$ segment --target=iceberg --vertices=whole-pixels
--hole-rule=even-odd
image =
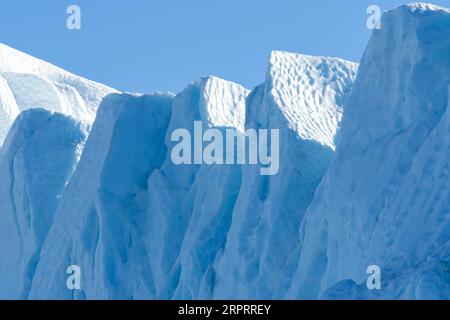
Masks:
[[[79,77],[0,44],[0,139],[6,136],[0,154],[0,298],[27,299],[449,299],[450,233],[450,54],[450,9],[417,2],[384,13],[380,30],[374,30],[360,64],[330,57],[319,57],[279,51],[271,52],[264,82],[251,90],[233,82],[208,75],[191,83],[180,93],[126,94]],[[264,164],[199,162],[189,164],[174,160],[172,152],[179,141],[172,136],[178,129],[188,133],[229,132],[244,133],[248,130],[276,130],[280,139],[278,171],[273,175],[260,174]],[[67,287],[67,269],[74,265],[82,272],[79,290]],[[380,286],[368,286],[371,270],[380,270]],[[194,151],[201,137],[188,146]],[[266,148],[273,142],[264,141]]]

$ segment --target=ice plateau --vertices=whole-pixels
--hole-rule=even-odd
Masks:
[[[250,91],[233,82],[210,76],[190,83],[182,93],[123,94],[68,73],[5,46],[0,46],[0,129],[9,133],[0,151],[0,298],[21,299],[396,299],[449,299],[450,205],[450,10],[419,2],[384,13],[381,30],[374,30],[360,65],[336,58],[317,57],[278,51],[271,53],[264,83]],[[194,122],[216,130],[279,129],[280,141],[278,175],[261,176],[258,165],[174,164],[171,154],[174,144],[170,135],[179,128],[194,132]],[[382,290],[371,290],[366,286],[367,266],[380,266]],[[81,268],[81,289],[68,290],[66,270],[71,264]]]

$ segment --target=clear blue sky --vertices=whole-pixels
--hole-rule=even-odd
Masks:
[[[393,0],[177,0],[0,0],[0,42],[48,61],[75,73],[125,91],[148,92],[157,90],[179,92],[190,82],[206,75],[214,75],[241,83],[249,89],[263,82],[269,53],[275,49],[317,55],[336,56],[355,61],[359,60],[370,35],[366,25],[366,8],[371,4],[377,4],[384,10],[391,9],[406,2]],[[80,5],[82,12],[82,30],[72,32],[66,28],[66,8],[71,4]],[[450,7],[450,0],[435,0],[434,3]]]

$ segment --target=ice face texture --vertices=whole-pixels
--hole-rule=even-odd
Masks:
[[[148,297],[152,287],[151,271],[147,262],[148,256],[142,242],[142,230],[147,227],[140,223],[145,212],[147,185],[147,180],[154,169],[162,165],[166,150],[164,139],[171,112],[171,104],[174,97],[170,94],[154,94],[141,96],[112,94],[105,99],[101,106],[77,168],[63,193],[56,212],[54,222],[42,250],[47,253],[41,257],[36,273],[30,295],[31,298],[47,297],[68,299],[73,298],[120,298],[124,299]],[[65,269],[70,265],[79,265],[83,273],[83,289],[73,292],[67,289]]]
[[[241,167],[236,165],[189,165],[175,166],[169,154],[160,170],[155,171],[149,180],[149,196],[149,204],[147,212],[147,227],[146,240],[148,251],[152,253],[150,260],[155,281],[155,298],[185,298],[210,297],[212,288],[211,274],[217,253],[223,248],[231,220],[233,209],[241,184]],[[214,77],[207,77],[191,84],[174,99],[172,119],[166,137],[166,144],[170,150],[175,144],[169,140],[174,129],[183,128],[188,130],[193,134],[194,121],[201,121],[205,128],[232,128],[242,131],[245,120],[245,99],[249,92],[240,85]]]
[[[87,135],[87,130],[79,123],[73,119],[64,115],[50,112],[42,109],[25,110],[17,119],[10,131],[0,154],[0,247],[1,251],[0,260],[0,298],[4,299],[27,298],[39,259],[42,245],[46,239],[48,231],[54,219],[55,210],[61,194],[75,167]]]

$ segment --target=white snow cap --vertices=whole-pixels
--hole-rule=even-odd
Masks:
[[[334,149],[334,137],[343,112],[343,105],[356,75],[358,64],[336,58],[311,56],[279,51],[273,51],[270,57],[267,75],[267,83],[270,94],[286,118],[291,128],[297,131],[300,137],[307,140],[315,140]]]
[[[411,11],[412,12],[420,12],[422,13],[428,11],[442,11],[450,13],[450,9],[440,6],[429,3],[415,2],[417,3],[410,3],[405,5],[399,8],[405,8]]]
[[[94,121],[97,109],[102,99],[107,95],[118,91],[104,85],[79,77],[49,63],[31,56],[0,43],[0,145],[1,145],[13,121],[22,110],[39,107],[69,115],[83,123],[89,125]]]

